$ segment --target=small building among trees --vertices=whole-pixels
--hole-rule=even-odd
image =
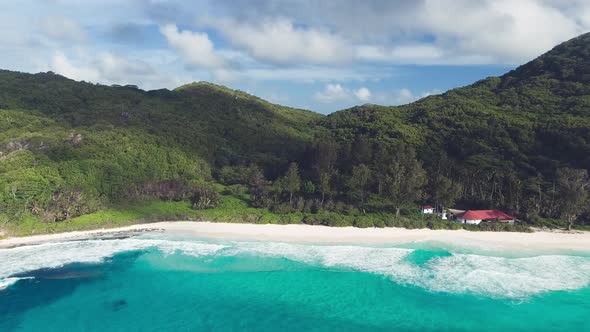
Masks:
[[[425,205],[427,206],[422,206],[422,213],[425,214],[432,214],[434,213],[434,209],[433,206],[429,205]]]
[[[483,221],[489,222],[492,221],[497,221],[501,222],[514,223],[516,217],[507,214],[501,211],[497,210],[469,210],[455,215],[455,221],[466,224],[479,224]]]

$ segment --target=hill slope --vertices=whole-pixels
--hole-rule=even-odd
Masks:
[[[0,109],[38,110],[45,115],[72,128],[94,127],[135,128],[160,136],[172,141],[218,165],[252,159],[252,155],[261,155],[253,160],[265,162],[276,157],[277,161],[298,151],[311,133],[309,123],[321,117],[316,113],[275,105],[245,93],[202,82],[181,87],[173,91],[164,90],[145,91],[132,87],[112,87],[74,81],[52,73],[42,73],[33,75],[0,70]]]
[[[419,157],[424,163],[432,182],[441,175],[451,178],[462,186],[461,199],[489,207],[501,207],[523,213],[525,201],[531,197],[527,190],[538,191],[533,188],[539,181],[543,183],[543,192],[549,192],[556,178],[556,169],[566,167],[590,170],[590,34],[585,34],[562,44],[534,60],[500,77],[491,77],[466,87],[451,90],[441,95],[431,96],[410,104],[397,107],[361,106],[335,113],[320,121],[324,127],[330,129],[339,140],[344,141],[363,136],[374,142],[387,141],[404,141],[415,147]],[[536,210],[546,210],[545,214],[555,216],[557,207],[544,205]]]
[[[398,226],[409,226],[396,217],[400,213],[411,215],[416,203],[434,203],[445,206],[501,208],[528,221],[537,222],[543,218],[561,218],[582,223],[586,221],[588,177],[590,166],[590,33],[564,43],[536,59],[500,77],[493,77],[403,106],[395,107],[363,105],[326,116],[276,105],[246,93],[206,82],[193,83],[171,90],[144,91],[132,86],[106,86],[74,81],[52,73],[28,74],[0,71],[0,223],[18,221],[29,216],[44,220],[62,220],[146,196],[153,199],[184,200],[204,192],[189,193],[196,183],[220,183],[230,187],[241,200],[235,213],[254,207],[284,215],[295,212],[281,220],[337,225],[382,226],[396,220]],[[418,228],[426,226],[422,217],[416,214]],[[259,217],[242,219],[260,221]]]
[[[266,169],[271,175],[302,154],[313,133],[312,122],[322,117],[316,113],[274,105],[248,94],[207,83],[196,83],[173,90],[143,91],[131,86],[113,87],[74,81],[52,73],[28,74],[0,70],[0,216],[7,220],[19,219],[30,212],[47,220],[61,219],[93,211],[125,199],[135,187],[163,181],[200,182],[212,180],[212,171],[226,165],[255,163]],[[56,211],[64,211],[66,206],[71,206],[71,211],[62,212],[67,216],[55,216]]]

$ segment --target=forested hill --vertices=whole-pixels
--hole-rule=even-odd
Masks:
[[[32,218],[43,222],[61,221],[126,202],[157,200],[170,201],[191,201],[194,208],[201,209],[227,203],[230,196],[240,200],[256,218],[240,212],[243,219],[261,222],[263,213],[273,213],[290,222],[388,226],[393,218],[400,226],[400,214],[410,218],[420,203],[471,208],[501,208],[533,224],[556,218],[582,224],[588,221],[588,171],[590,164],[590,35],[586,34],[560,45],[536,59],[500,77],[493,77],[403,106],[395,107],[364,105],[326,115],[276,105],[246,93],[210,83],[192,83],[173,90],[144,91],[134,86],[106,86],[74,81],[53,73],[27,74],[0,70],[0,225]]]
[[[541,215],[558,217],[560,214],[555,191],[558,170],[565,168],[590,170],[590,34],[585,34],[562,44],[534,60],[500,77],[491,77],[466,87],[451,90],[441,95],[431,96],[411,104],[398,107],[389,107],[366,105],[335,113],[320,121],[324,127],[328,128],[341,140],[363,137],[374,143],[382,141],[403,141],[413,146],[428,172],[430,191],[436,191],[436,184],[444,177],[461,186],[461,198],[466,206],[499,207],[524,215]]]
[[[290,161],[301,156],[313,134],[313,123],[322,116],[312,112],[279,106],[242,92],[204,82],[187,85],[174,90],[143,91],[134,86],[107,86],[74,81],[53,73],[29,74],[0,70],[0,232],[4,223],[13,223],[31,216],[46,221],[59,221],[105,208],[117,203],[154,198],[179,200],[190,199],[195,183],[212,183],[217,172],[223,166],[256,164],[270,177],[275,177],[287,167]]]
[[[53,73],[27,74],[0,70],[0,109],[23,110],[35,110],[69,128],[95,129],[101,131],[107,128],[131,128],[155,135],[164,143],[175,144],[190,153],[195,153],[215,165],[231,163],[257,162],[272,165],[277,161],[291,156],[301,149],[310,135],[311,129],[309,123],[321,117],[317,113],[275,105],[246,93],[205,82],[194,83],[180,87],[172,91],[166,90],[144,91],[132,86],[106,86],[74,81]]]

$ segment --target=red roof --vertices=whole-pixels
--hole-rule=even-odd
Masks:
[[[433,207],[429,205],[425,205],[427,206],[423,206],[423,209],[433,209]]]
[[[516,220],[516,217],[507,214],[501,211],[497,210],[468,210],[464,212],[457,215],[457,217],[462,219],[469,220]]]

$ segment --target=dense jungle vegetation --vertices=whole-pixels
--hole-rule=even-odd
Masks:
[[[279,106],[243,92],[208,83],[194,83],[171,90],[143,91],[134,86],[107,86],[73,81],[50,72],[35,74],[0,71],[0,231],[22,234],[88,227],[118,222],[163,219],[192,219],[261,222],[321,224],[334,226],[383,227],[387,226],[453,228],[464,226],[422,216],[417,212],[419,204],[464,208],[497,208],[518,216],[523,222],[516,226],[488,223],[472,229],[525,230],[528,226],[571,227],[583,228],[590,223],[589,209],[590,129],[590,33],[560,45],[536,59],[500,77],[493,77],[403,106],[362,105],[325,116],[308,111]]]

